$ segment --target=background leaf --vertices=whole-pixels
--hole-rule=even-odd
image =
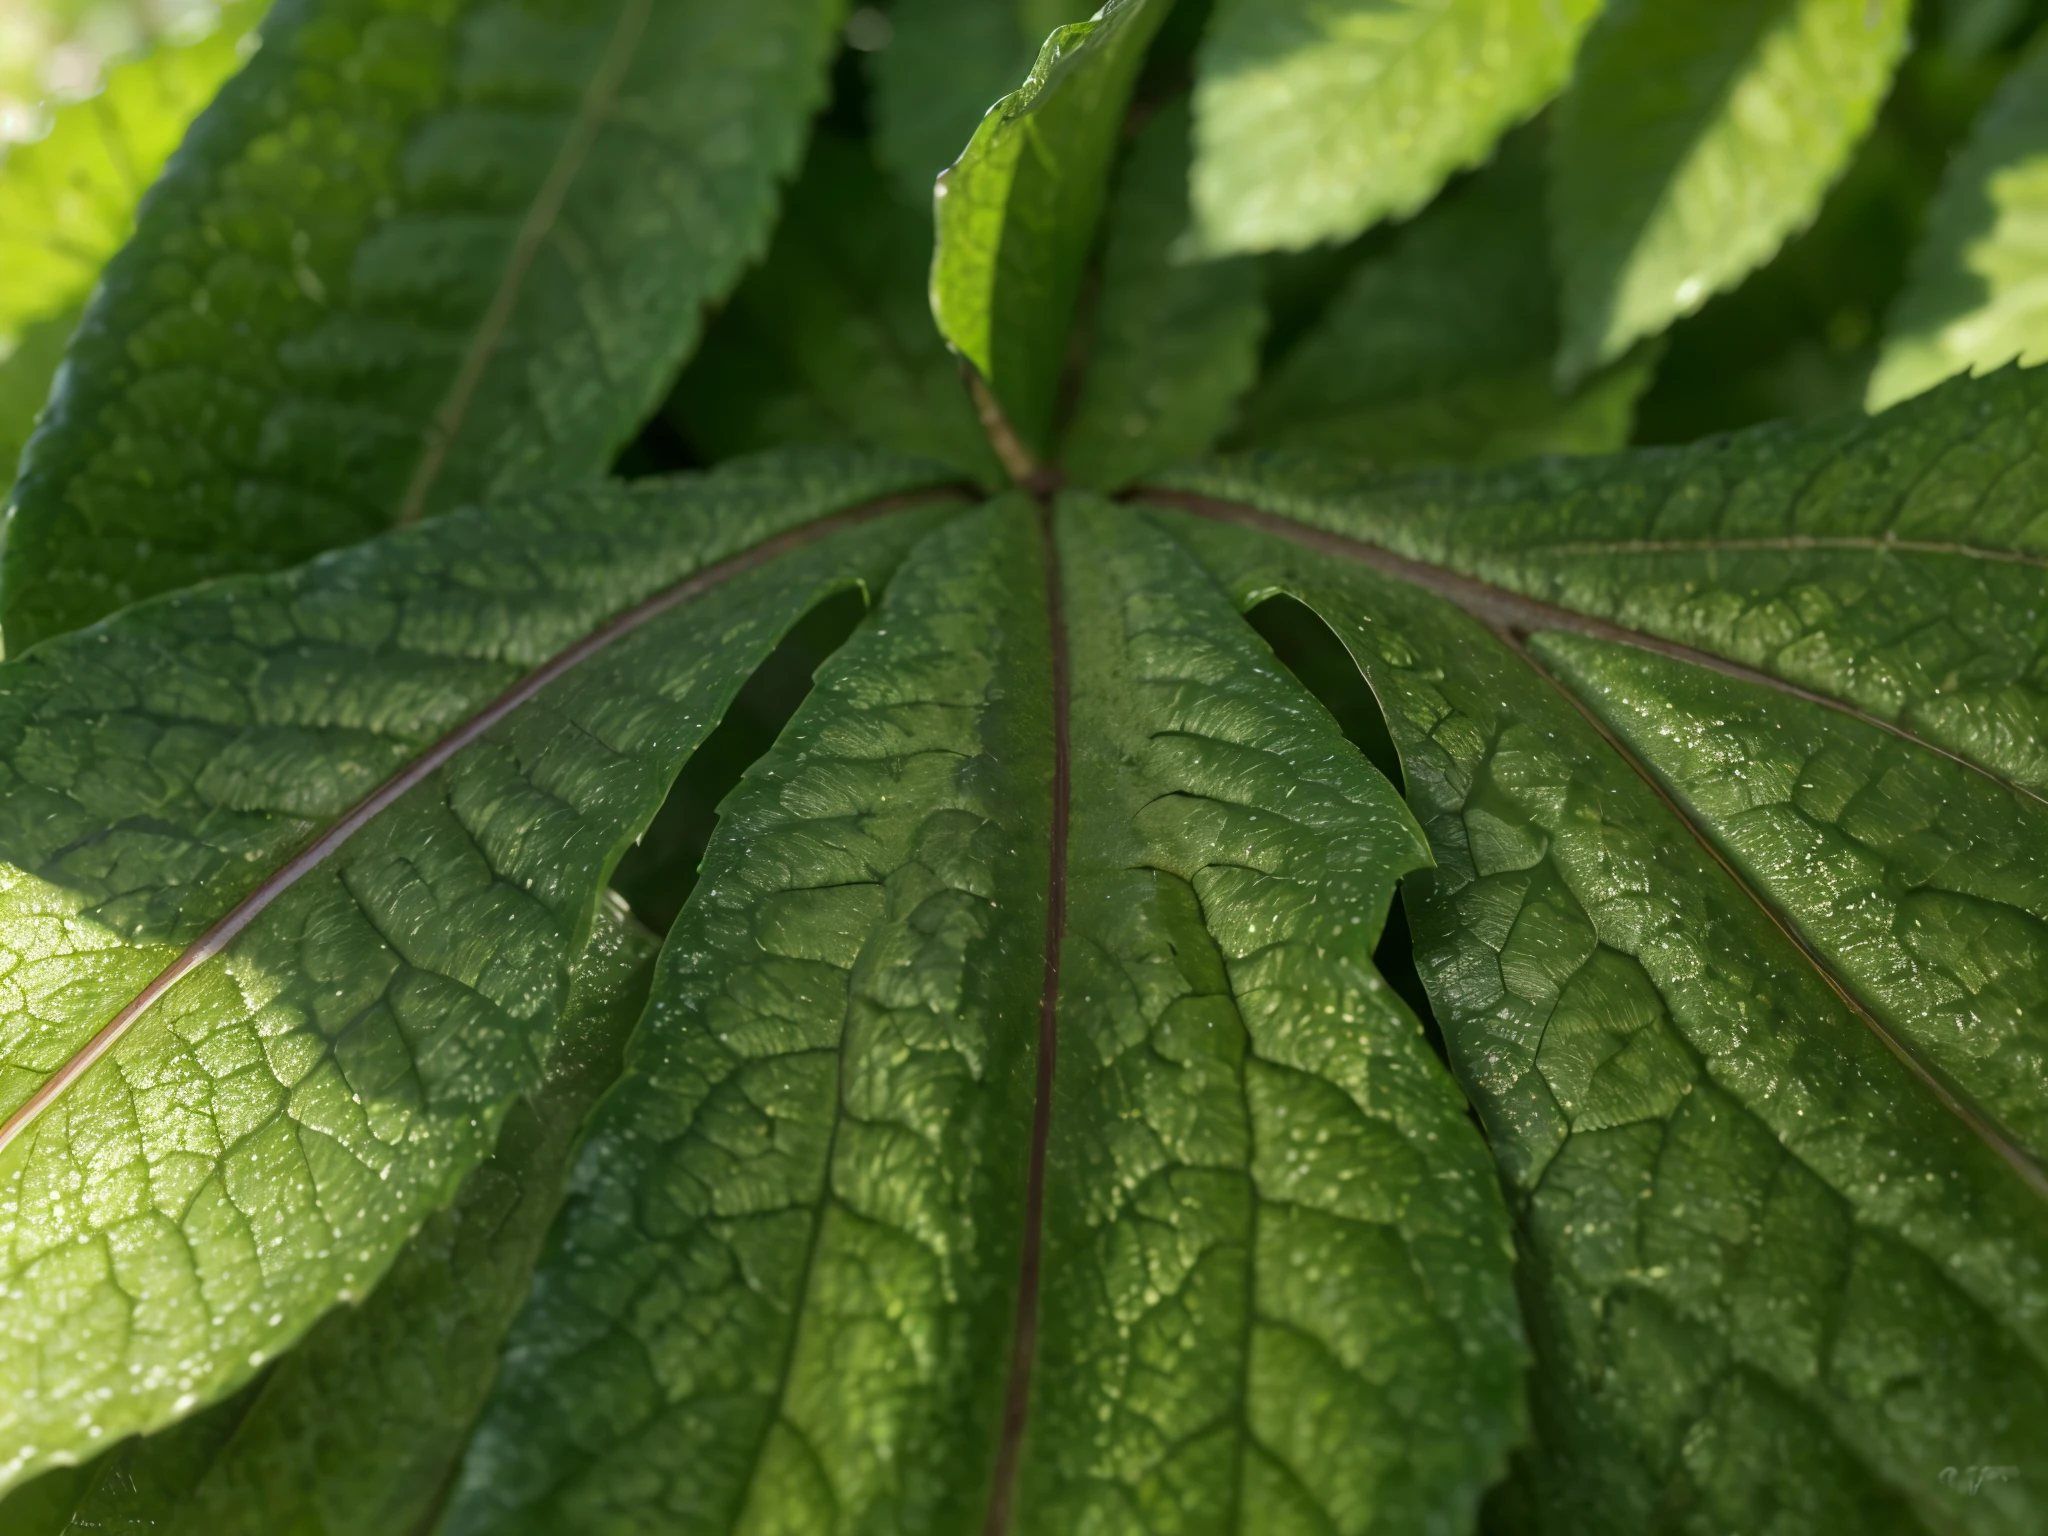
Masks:
[[[1575,380],[1692,310],[1774,254],[1787,235],[1808,222],[1872,121],[1907,42],[1908,0],[1874,0],[1861,5],[1834,0],[1615,0],[1592,30],[1570,91],[1559,108],[1555,146],[1554,233],[1563,296],[1564,338],[1557,365],[1562,379]]]
[[[1178,100],[1156,113],[1135,140],[1122,167],[1106,220],[1107,241],[1095,303],[1085,319],[1087,359],[1060,452],[1060,462],[1076,482],[1112,490],[1165,463],[1195,456],[1210,447],[1231,419],[1236,401],[1255,379],[1264,315],[1256,267],[1244,260],[1189,264],[1175,262],[1173,248],[1187,228],[1188,112]]]
[[[956,466],[983,484],[998,484],[1002,475],[974,412],[958,364],[935,329],[928,301],[931,226],[922,209],[906,206],[870,162],[865,147],[820,129],[765,261],[748,277],[710,329],[665,411],[693,448],[715,459],[795,442],[863,443]]]
[[[1172,0],[1110,0],[1096,20],[1061,29],[1048,39],[1026,83],[984,118],[973,139],[939,184],[931,288],[932,312],[945,339],[978,373],[1006,417],[1025,455],[1043,457],[1052,440],[1058,385],[1068,357],[1068,333],[1122,126],[1123,112],[1149,43]]]
[[[771,0],[743,11],[705,1],[581,0],[561,11],[513,1],[297,0],[268,23],[265,48],[204,115],[145,210],[136,239],[111,265],[20,479],[0,579],[0,610],[10,651],[147,595],[222,572],[280,566],[504,487],[600,470],[652,409],[695,338],[703,304],[723,292],[767,238],[778,180],[794,167],[836,27],[834,0]]]
[[[57,362],[103,264],[131,234],[137,203],[181,138],[188,124],[245,56],[245,39],[263,9],[255,0],[229,6],[207,37],[184,46],[168,46],[113,71],[100,94],[58,109],[46,138],[6,149],[0,160],[0,488],[11,484],[21,449],[46,396]]]
[[[1603,453],[1627,442],[1635,399],[1648,383],[1655,355],[1634,356],[1574,391],[1561,391],[1552,380],[1558,323],[1548,251],[1540,139],[1524,133],[1507,140],[1497,162],[1458,185],[1397,234],[1382,253],[1359,262],[1314,325],[1273,365],[1245,403],[1235,444],[1313,449],[1386,467],[1455,462],[1502,462],[1543,452]]]
[[[1912,277],[1890,318],[1884,350],[1869,384],[1868,403],[1875,410],[1912,396],[1958,371],[1985,371],[2015,359],[2028,364],[2048,360],[2048,173],[2048,36],[2043,36],[2006,78],[1995,101],[1978,120],[1966,148],[1950,165],[1929,218],[1927,237],[1914,258]]]
[[[1198,61],[1192,198],[1201,244],[1211,254],[1300,248],[1348,238],[1383,218],[1409,215],[1430,200],[1452,173],[1483,161],[1502,132],[1538,109],[1565,83],[1581,32],[1599,8],[1598,0],[1220,0]]]

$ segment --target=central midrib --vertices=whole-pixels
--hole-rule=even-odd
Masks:
[[[1049,838],[1048,891],[1034,1100],[1013,1342],[984,1536],[1008,1536],[1014,1507],[1017,1475],[1029,1412],[1041,1283],[1044,1193],[1056,1060],[1058,1000],[1066,918],[1068,833],[1071,795],[1070,664],[1055,513],[1049,496],[1039,497],[1039,513],[1044,565],[1054,728],[1054,775]]]

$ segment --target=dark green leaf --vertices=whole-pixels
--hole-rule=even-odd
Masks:
[[[1107,217],[1107,241],[1098,293],[1086,325],[1087,361],[1059,455],[1062,466],[1076,482],[1111,490],[1165,464],[1208,450],[1230,420],[1237,399],[1255,380],[1264,315],[1257,269],[1247,260],[1179,265],[1171,254],[1187,227],[1188,115],[1178,101],[1155,114],[1129,150]]]
[[[1535,1440],[1500,1511],[1506,1529],[1627,1532],[1667,1517],[1684,1529],[2029,1531],[2048,1517],[2037,1478],[2048,1411],[2048,1143],[2038,1088],[2048,1037],[2038,933],[2048,932],[2044,735],[2048,523],[2037,510],[2041,385],[2007,373],[1862,426],[1758,433],[1691,451],[1550,464],[1494,475],[1369,483],[1279,462],[1180,476],[1180,483],[1247,504],[1195,503],[1218,521],[1175,523],[1246,604],[1283,590],[1315,608],[1347,642],[1382,702],[1438,866],[1407,881],[1418,962],[1459,1075],[1481,1112],[1519,1217],[1524,1305],[1536,1350]]]
[[[1047,453],[1053,430],[1057,388],[1068,357],[1068,333],[1123,122],[1124,108],[1148,46],[1172,0],[1110,0],[1095,20],[1062,28],[1049,37],[1025,85],[990,110],[959,159],[940,181],[931,292],[933,313],[947,342],[975,369],[1008,420],[1024,456],[1040,457]]]
[[[741,9],[704,0],[578,0],[554,8],[512,0],[297,0],[269,20],[263,50],[204,115],[147,206],[136,239],[110,266],[17,487],[0,588],[9,651],[98,617],[136,598],[222,572],[275,567],[510,486],[600,470],[649,412],[694,340],[699,315],[765,243],[778,180],[794,167],[835,28],[831,0],[767,0]]]
[[[1557,365],[1561,379],[1575,381],[1733,284],[1776,252],[1786,236],[1808,223],[1874,118],[1905,46],[1908,0],[1615,0],[1589,35],[1572,88],[1559,107],[1555,145],[1555,243],[1563,293],[1564,338]]]
[[[1002,478],[953,357],[935,330],[927,296],[931,235],[929,219],[894,196],[861,147],[821,131],[763,265],[748,277],[712,328],[666,409],[694,447],[716,459],[798,441],[864,443],[955,465],[986,484]]]
[[[924,513],[873,519],[798,541],[780,563],[743,565],[566,672],[302,872],[269,878],[389,777],[430,755],[464,721],[624,608],[821,514],[932,478],[914,465],[842,456],[738,466],[700,482],[562,493],[447,519],[281,577],[239,579],[159,602],[0,667],[0,941],[9,956],[0,1012],[0,1111],[47,1104],[38,1119],[9,1122],[0,1158],[0,1476],[8,1483],[234,1391],[335,1303],[367,1295],[416,1223],[447,1202],[545,1060],[567,978],[613,863],[654,814],[675,772],[778,636],[826,591],[883,579]],[[95,1058],[87,1044],[179,956],[199,963]],[[235,909],[251,918],[215,959],[189,946]]]
[[[2048,360],[2048,301],[2041,282],[2048,255],[2042,224],[2048,219],[2048,35],[2044,35],[2007,77],[1995,101],[1978,122],[1967,146],[1951,163],[1929,216],[1927,236],[1915,256],[1912,277],[1889,322],[1884,350],[1869,384],[1868,401],[1873,410],[1898,402],[1959,371],[1988,371],[2015,359],[2027,365]]]
[[[1647,383],[1654,358],[1634,356],[1570,393],[1552,382],[1558,325],[1547,246],[1540,140],[1523,134],[1508,141],[1499,161],[1455,188],[1400,233],[1385,254],[1358,264],[1321,318],[1282,358],[1248,399],[1235,441],[1244,446],[1309,448],[1386,467],[1455,462],[1501,462],[1544,452],[1603,452],[1627,441],[1635,400]]]
[[[1566,81],[1580,36],[1601,0],[1221,0],[1200,54],[1195,99],[1196,161],[1191,192],[1201,242],[1211,254],[1296,249],[1349,237],[1384,218],[1406,216],[1427,203],[1452,173],[1483,161],[1502,132],[1540,108]]]

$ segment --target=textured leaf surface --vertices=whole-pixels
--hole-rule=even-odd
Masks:
[[[1458,1098],[1370,959],[1396,878],[1425,857],[1408,812],[1175,544],[1104,502],[1070,498],[1056,515],[1065,647],[1049,653],[1036,518],[1021,500],[1002,501],[927,538],[870,624],[827,668],[786,738],[729,804],[699,890],[671,938],[628,1075],[592,1128],[571,1202],[464,1474],[451,1532],[602,1528],[935,1532],[1130,1529],[1150,1510],[1181,1510],[1182,1530],[1228,1532],[1277,1501],[1295,1518],[1393,1532],[1468,1516],[1516,1424],[1520,1350],[1497,1187]],[[1058,953],[1045,971],[1046,825],[1053,820],[1055,680],[1070,666],[1074,752]],[[1043,1238],[1032,1229],[1027,1163],[1044,1169]],[[1043,1002],[1054,1004],[1056,1059],[1037,1060]],[[1045,1142],[1030,1144],[1034,1065],[1041,1077]]]
[[[1099,294],[1087,325],[1088,359],[1059,458],[1070,477],[1082,484],[1113,490],[1153,469],[1207,451],[1231,419],[1236,401],[1256,378],[1264,313],[1256,269],[1248,260],[1176,264],[1172,252],[1187,228],[1188,118],[1184,104],[1176,103],[1156,114],[1137,138],[1121,171],[1106,221],[1107,237]]]
[[[10,652],[144,596],[221,572],[276,567],[502,488],[599,470],[648,413],[694,340],[702,306],[730,285],[767,237],[777,181],[795,165],[833,31],[833,0],[771,0],[741,10],[707,1],[584,0],[558,7],[494,0],[296,0],[269,21],[264,49],[200,120],[146,209],[136,239],[111,265],[23,471],[0,577],[0,613]]]
[[[1520,1329],[1510,1299],[1506,1226],[1485,1152],[1415,1020],[1373,969],[1372,955],[1397,877],[1428,858],[1409,812],[1176,543],[1098,499],[1065,500],[1059,522],[1073,668],[1073,807],[1057,1068],[1046,1170],[1043,1295],[1015,1529],[1034,1533],[1165,1528],[1189,1532],[1460,1529],[1519,1426]]]
[[[1552,382],[1559,331],[1548,251],[1539,140],[1519,135],[1504,147],[1499,161],[1452,190],[1399,234],[1385,254],[1363,262],[1346,281],[1316,325],[1289,349],[1247,400],[1234,440],[1239,446],[1302,448],[1389,468],[1438,463],[1510,461],[1544,452],[1604,453],[1626,442],[1635,400],[1649,381],[1652,358],[1635,356],[1571,393]]]
[[[940,332],[983,379],[1028,453],[1044,455],[1051,439],[1057,385],[1067,357],[1067,335],[1120,132],[1125,101],[1170,0],[1110,0],[1096,19],[1059,29],[1048,39],[1024,85],[991,110],[936,190],[937,241],[931,277],[931,304]]]
[[[365,1295],[410,1232],[493,1146],[498,1118],[543,1064],[567,978],[612,864],[659,806],[674,772],[782,631],[825,591],[885,576],[921,513],[825,532],[778,565],[754,566],[638,627],[516,709],[278,895],[215,958],[199,964],[0,1151],[0,1379],[0,1476],[9,1481],[230,1392],[337,1301]],[[745,466],[678,486],[572,492],[449,519],[280,578],[245,578],[158,603],[0,667],[0,946],[0,1109],[20,1107],[170,960],[361,797],[535,668],[630,604],[767,537],[871,496],[930,480],[930,470],[840,456]]]
[[[50,1474],[0,1504],[0,1527],[15,1535],[135,1528],[194,1536],[260,1531],[314,1531],[326,1536],[377,1536],[418,1531],[435,1510],[491,1379],[499,1341],[529,1286],[532,1267],[561,1193],[572,1142],[587,1111],[618,1071],[622,1048],[645,1000],[657,946],[616,904],[604,905],[574,973],[560,1033],[544,1078],[509,1111],[494,1155],[470,1174],[450,1208],[425,1222],[366,1304],[329,1313],[303,1343],[245,1392],[168,1431],[125,1444],[87,1467]]]
[[[667,409],[693,447],[716,458],[797,442],[861,443],[950,464],[992,486],[1002,478],[953,358],[936,331],[927,298],[931,235],[929,219],[895,195],[859,145],[820,131],[763,265],[748,277],[710,330]]]
[[[593,1122],[565,1214],[507,1354],[500,1390],[471,1451],[447,1527],[452,1532],[635,1529],[952,1532],[974,1528],[987,1501],[1018,1262],[1046,903],[1046,836],[1053,769],[1046,616],[1029,505],[1010,499],[937,532],[914,553],[872,620],[828,665],[782,740],[728,802],[695,895],[670,936],[625,1078]]]
[[[2043,528],[2028,479],[2040,466],[2040,386],[2006,373],[1862,426],[1757,433],[1697,450],[1375,485],[1271,462],[1182,478],[1278,515],[1258,528],[1177,525],[1246,604],[1282,589],[1321,613],[1360,661],[1384,706],[1437,867],[1407,881],[1418,960],[1459,1075],[1481,1112],[1518,1215],[1523,1301],[1539,1363],[1531,1392],[1537,1434],[1498,1510],[1504,1529],[1622,1532],[1665,1516],[1704,1529],[2029,1531],[2043,1520],[2040,1489],[2023,1475],[1976,1483],[1950,1468],[2039,1465],[2048,1399],[2048,1228],[2042,1220],[2038,870],[2045,835],[2033,730],[2012,726],[2039,706]]]
[[[890,8],[891,46],[871,56],[870,75],[875,92],[875,154],[902,196],[921,208],[928,202],[933,181],[957,157],[990,107],[1012,91],[1017,80],[1028,72],[1040,44],[1055,27],[1085,20],[1093,8],[1084,0],[899,0]]]
[[[1591,32],[1571,90],[1559,107],[1555,148],[1554,232],[1563,296],[1564,335],[1558,373],[1574,381],[1738,281],[1810,220],[1876,114],[1906,43],[1910,7],[1905,0],[1615,0]]]
[[[1948,376],[1967,371],[1986,372],[2016,359],[2026,365],[2048,360],[2048,38],[2043,39],[2017,64],[1974,129],[1969,143],[1950,165],[1914,260],[1912,276],[1891,317],[1884,349],[1869,385],[1868,402],[1876,410],[1921,392]]]
[[[49,135],[32,144],[12,147],[0,159],[0,489],[11,484],[18,456],[48,391],[58,360],[102,266],[132,231],[137,203],[197,113],[241,60],[243,39],[259,13],[252,0],[230,7],[210,35],[188,46],[167,48],[113,71],[100,94],[57,110]]]
[[[1192,200],[1201,238],[1211,253],[1298,249],[1351,236],[1384,218],[1405,216],[1428,202],[1453,172],[1482,162],[1502,132],[1540,107],[1566,82],[1581,32],[1599,9],[1598,0],[1220,0],[1198,60]]]

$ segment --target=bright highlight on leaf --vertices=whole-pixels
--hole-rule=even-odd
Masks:
[[[1565,324],[1557,374],[1571,384],[1692,310],[1769,259],[1786,237],[1808,223],[1878,110],[1907,39],[1907,0],[1615,0],[1589,34],[1571,89],[1559,107],[1554,148],[1554,234]]]
[[[2013,360],[2032,365],[2048,359],[2048,43],[2038,42],[2003,84],[1998,98],[1978,122],[1968,148],[1953,161],[1930,215],[1926,240],[1914,258],[1913,277],[1889,322],[1884,352],[1870,381],[1869,405],[1879,410],[1966,369],[1984,373]]]
[[[1352,236],[1385,218],[1409,215],[1429,200],[1452,173],[1482,162],[1501,133],[1535,112],[1566,83],[1581,32],[1598,11],[1598,0],[1220,0],[1200,56],[1194,99],[1196,159],[1191,190],[1200,243],[1209,254],[1297,249]]]

